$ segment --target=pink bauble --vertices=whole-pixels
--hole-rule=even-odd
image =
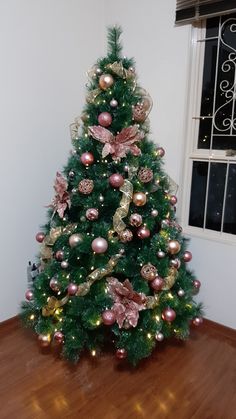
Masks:
[[[78,287],[75,283],[70,283],[68,286],[67,290],[69,295],[75,295],[77,293]]]
[[[169,308],[164,309],[162,313],[162,319],[166,321],[171,322],[176,319],[176,313],[172,308],[168,307]]]
[[[177,293],[179,297],[183,297],[185,295],[185,291],[183,289],[179,289]]]
[[[31,301],[33,298],[33,292],[31,290],[27,290],[25,293],[25,296],[26,300]]]
[[[133,237],[133,235],[132,231],[128,229],[124,229],[124,230],[120,232],[119,236],[119,240],[123,243],[126,243],[132,241]]]
[[[158,155],[161,157],[163,157],[165,155],[165,151],[162,147],[158,147],[156,150]]]
[[[200,289],[201,285],[201,282],[200,281],[196,279],[196,280],[193,281],[193,284],[194,288],[198,289],[196,290]]]
[[[60,287],[59,284],[60,286],[58,279],[56,277],[52,277],[50,281],[50,285],[49,283],[51,289],[56,292],[59,291]]]
[[[160,342],[163,341],[164,337],[164,335],[160,332],[159,332],[155,335],[155,339]]]
[[[55,259],[58,261],[62,261],[64,258],[64,251],[62,250],[58,250],[55,254]]]
[[[57,331],[55,332],[53,337],[55,342],[60,344],[61,343],[63,342],[64,336],[62,332],[61,331]]]
[[[133,213],[133,215],[132,213],[129,219],[130,224],[135,227],[137,227],[141,226],[142,222],[142,217],[141,215],[137,213]]]
[[[150,286],[156,291],[157,291],[161,290],[164,284],[164,281],[162,277],[158,276],[156,276],[153,281],[150,282]]]
[[[150,230],[145,226],[140,226],[137,231],[137,235],[140,239],[144,239],[150,237]]]
[[[102,314],[102,319],[104,324],[107,325],[111,325],[115,323],[116,319],[116,317],[113,311],[111,310],[105,310]]]
[[[163,259],[166,255],[166,253],[164,251],[160,250],[157,252],[157,256],[159,259]]]
[[[108,247],[108,241],[101,237],[97,237],[97,238],[93,240],[91,246],[94,252],[98,254],[100,254],[105,253]]]
[[[158,210],[154,209],[151,211],[151,216],[153,217],[157,217],[158,215]]]
[[[79,233],[76,233],[72,234],[69,238],[69,243],[71,248],[73,248],[77,246],[79,244],[83,242],[83,236]]]
[[[101,126],[106,127],[110,126],[112,122],[112,117],[110,113],[106,112],[102,112],[98,117],[98,121]]]
[[[93,164],[94,162],[94,157],[92,153],[90,152],[85,152],[81,155],[80,159],[83,165],[88,166]]]
[[[42,243],[45,237],[45,234],[43,232],[39,232],[35,235],[37,236],[35,237],[38,242],[41,243]]]
[[[192,323],[196,326],[198,326],[202,324],[203,322],[203,318],[201,317],[195,317],[192,321]]]
[[[112,86],[114,82],[114,80],[111,74],[102,74],[99,78],[99,85],[102,90],[106,90]]]
[[[118,173],[116,173],[112,174],[109,178],[109,181],[110,185],[114,188],[120,188],[124,183],[124,179],[122,175]]]
[[[175,205],[177,202],[177,197],[175,195],[171,195],[169,199],[169,201],[171,205]]]
[[[67,260],[63,260],[61,263],[62,270],[63,269],[67,269],[69,266],[69,264]]]
[[[86,214],[86,218],[91,221],[93,221],[97,219],[98,219],[99,213],[97,209],[95,208],[89,208],[88,210],[87,208]]]
[[[127,356],[127,352],[124,348],[120,348],[118,349],[117,349],[116,353],[116,357],[121,360],[126,358]]]
[[[192,253],[188,251],[185,251],[183,255],[183,258],[184,262],[190,262],[192,259]]]
[[[176,240],[170,240],[168,243],[168,252],[173,255],[174,254],[180,253],[179,252],[181,248],[181,247],[180,243]]]

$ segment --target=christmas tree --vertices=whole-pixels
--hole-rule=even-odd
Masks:
[[[88,73],[86,104],[80,117],[71,126],[73,149],[64,170],[57,173],[54,186],[55,196],[48,208],[48,222],[35,237],[41,246],[38,264],[34,265],[32,282],[26,293],[26,301],[22,303],[22,317],[25,325],[36,331],[41,347],[60,345],[62,356],[74,362],[78,360],[81,352],[86,349],[94,356],[104,348],[111,345],[118,359],[126,358],[135,365],[143,358],[148,357],[159,342],[173,336],[179,339],[187,339],[191,324],[199,325],[202,321],[202,307],[192,299],[200,287],[200,282],[186,266],[193,256],[186,249],[186,241],[182,235],[181,228],[175,219],[175,206],[177,199],[171,190],[170,180],[163,170],[164,149],[156,145],[148,139],[149,128],[147,118],[152,106],[151,96],[138,85],[133,60],[122,56],[120,39],[121,31],[118,26],[108,29],[108,55],[99,60]]]

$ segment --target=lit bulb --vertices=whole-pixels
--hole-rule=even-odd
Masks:
[[[94,358],[96,355],[96,350],[92,350],[91,353],[91,354]]]
[[[150,340],[152,336],[149,332],[147,335],[148,340],[149,338]]]
[[[34,320],[35,319],[35,315],[33,314],[31,315],[30,316],[30,320]]]

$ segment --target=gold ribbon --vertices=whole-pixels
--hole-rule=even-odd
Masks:
[[[76,119],[75,117],[75,122],[70,124],[70,132],[71,140],[78,140],[79,136],[78,138],[78,130],[80,126],[79,119],[79,117],[77,117]]]
[[[133,186],[131,182],[127,179],[125,179],[124,183],[119,189],[123,194],[120,202],[120,206],[116,211],[113,217],[113,228],[114,232],[120,233],[125,229],[126,225],[122,219],[126,217],[128,215],[130,202],[131,202],[133,194]]]
[[[162,288],[162,290],[168,290],[172,288],[177,278],[178,274],[178,270],[176,268],[172,267],[169,269],[168,276],[164,278],[165,284]]]
[[[72,233],[77,227],[77,223],[72,223],[74,224],[70,224],[65,227],[60,227],[52,228],[49,233],[45,238],[41,246],[40,253],[40,255],[41,261],[43,265],[52,259],[52,251],[51,247],[55,244],[56,240],[63,234],[72,234]]]
[[[96,89],[92,89],[94,90],[89,91],[86,97],[86,100],[88,104],[92,104],[96,98],[101,92],[102,91],[98,88]]]
[[[111,63],[106,65],[106,69],[110,71],[120,77],[124,79],[131,79],[135,77],[135,76],[134,72],[128,69],[128,70],[124,68],[122,62],[117,62]]]
[[[66,304],[69,299],[69,295],[66,295],[65,297],[60,300],[53,296],[48,298],[47,301],[47,305],[42,308],[42,314],[44,317],[48,317],[54,314],[57,308],[61,307]]]

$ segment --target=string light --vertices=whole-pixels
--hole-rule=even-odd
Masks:
[[[101,324],[101,320],[97,320],[96,323],[97,327],[98,326]]]
[[[175,297],[170,293],[167,294],[170,299],[173,299]]]
[[[155,318],[158,323],[160,320],[160,316],[156,315]]]
[[[96,355],[96,350],[93,349],[91,352],[91,354],[94,358]]]
[[[29,320],[34,320],[35,319],[35,315],[33,314],[32,315],[31,314],[29,318],[31,319]]]
[[[152,337],[151,333],[148,333],[147,336],[148,339],[151,339]]]

